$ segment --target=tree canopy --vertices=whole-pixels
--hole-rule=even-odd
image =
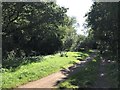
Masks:
[[[63,44],[63,37],[64,39],[66,34],[67,35],[67,29],[69,29],[68,31],[69,31],[74,29],[72,25],[75,20],[71,18],[66,15],[67,9],[68,8],[61,7],[56,4],[53,2],[2,2],[2,6],[3,6],[2,10],[3,22],[2,24],[3,28],[2,32],[3,32],[2,36],[3,38],[3,42],[2,40],[3,46],[3,58],[8,56],[7,55],[12,51],[14,51],[17,57],[21,56],[23,53],[27,56],[31,54],[32,51],[35,51],[38,55],[43,54],[51,54],[61,49],[61,48]]]
[[[94,3],[91,8],[91,11],[85,15],[88,17],[86,21],[87,21],[88,25],[87,23],[87,26],[92,28],[93,37],[94,37],[96,41],[99,46],[97,47],[102,51],[104,51],[101,53],[105,54],[110,55],[112,56],[110,57],[115,59],[117,57],[118,47],[118,3],[116,2],[110,2],[112,3],[108,2],[105,3],[101,2],[94,2]]]

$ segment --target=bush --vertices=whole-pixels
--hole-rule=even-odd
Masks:
[[[36,57],[38,56],[34,57],[24,57],[18,58],[16,57],[16,53],[13,51],[12,51],[7,55],[9,56],[5,59],[3,59],[2,64],[3,69],[4,68],[11,69],[9,68],[13,69],[19,67],[19,66],[27,64],[32,62],[36,62],[42,60],[42,57],[40,56]]]

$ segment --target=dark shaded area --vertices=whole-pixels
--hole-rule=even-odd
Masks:
[[[3,68],[14,68],[19,66],[20,65],[36,61],[38,60],[30,57],[34,56],[45,55],[54,54],[64,49],[64,51],[70,43],[72,44],[74,42],[68,42],[67,45],[63,45],[66,43],[63,43],[63,38],[67,37],[69,33],[70,34],[73,35],[73,32],[75,36],[76,34],[76,32],[74,28],[73,29],[73,24],[76,23],[75,18],[72,18],[66,15],[67,9],[67,8],[62,7],[58,6],[55,2],[2,2],[2,56]],[[66,31],[66,29],[71,29],[68,31]],[[28,58],[23,58],[23,57],[27,57]],[[67,48],[70,48],[71,44],[70,46]],[[67,41],[67,40],[68,39],[64,40]]]
[[[117,75],[117,68],[116,61],[109,60],[107,57],[105,58],[97,56],[98,53],[99,55],[99,51],[92,53],[90,56],[85,59],[85,61],[81,61],[81,63],[75,63],[74,66],[72,66],[67,69],[64,69],[60,71],[68,77],[64,78],[63,79],[58,81],[55,86],[58,85],[66,80],[70,79],[69,83],[72,85],[78,86],[80,90],[81,88],[86,89],[90,90],[88,89],[99,90],[109,90],[113,89],[118,90],[119,86],[118,88],[118,81],[114,81],[114,86],[111,81],[112,80],[108,80],[111,78],[115,78],[119,77]],[[89,77],[89,75],[96,76],[92,78],[91,79],[87,77]],[[88,71],[90,71],[95,69],[96,67],[96,71],[91,73],[91,72]],[[93,61],[90,60],[93,60],[94,57],[97,61],[97,63]],[[83,73],[80,73],[83,75],[79,75],[79,72],[82,71]],[[65,87],[60,87],[61,89],[65,89]],[[89,65],[91,66],[87,67],[85,66],[89,64]],[[106,66],[110,64],[111,64],[110,66]],[[86,72],[88,72],[90,73],[85,73]],[[82,79],[83,78],[85,79]]]
[[[119,6],[117,5],[120,3],[116,2],[94,2],[94,5],[93,3],[92,8],[90,12],[85,15],[88,16],[87,20],[86,20],[88,24],[87,23],[87,27],[91,27],[91,30],[90,31],[93,38],[96,42],[98,46],[97,47],[101,52],[103,57],[107,55],[110,59],[115,60],[117,60],[118,54],[117,56],[118,48],[118,41],[119,37],[118,32],[118,10]]]
[[[90,58],[91,56],[96,56],[92,53],[91,55],[89,58],[88,56],[85,60],[84,58],[84,61],[80,61],[79,63],[76,63],[72,66],[66,69],[61,70],[61,72],[67,76],[68,77],[64,78],[63,79],[56,82],[55,86],[59,85],[60,83],[65,81],[67,79],[73,77],[74,78],[74,81],[71,82],[72,85],[76,85],[80,86],[82,85],[78,85],[79,80],[78,82],[79,78],[78,80],[79,77],[74,77],[73,76],[78,74],[78,73],[81,69],[82,68],[86,67],[86,64],[92,60],[92,58]],[[87,88],[89,85],[92,86],[90,84],[92,83],[86,82]],[[61,88],[59,89],[63,89],[65,88]],[[80,88],[82,88],[81,86]],[[80,84],[80,83],[79,82],[79,84]],[[87,84],[88,84],[88,85],[87,86]],[[85,88],[85,87],[84,86],[84,88]]]
[[[67,69],[64,69],[60,71],[68,77],[62,79],[62,80],[56,82],[55,86],[56,86],[60,83],[64,81],[68,78],[74,74],[78,73],[79,70],[78,67],[83,67],[85,62],[81,63],[83,62],[74,64],[74,66],[72,66]],[[77,69],[77,70],[76,71],[76,69]]]
[[[4,60],[4,62],[2,62],[2,67],[5,68],[9,69],[13,71],[14,71],[22,65],[24,65],[34,62],[39,62],[43,60],[43,57],[41,56],[36,57],[38,56],[34,57],[30,57],[18,58],[12,58]],[[3,70],[2,70],[3,72],[5,71]]]
[[[106,65],[105,59],[104,61],[102,57],[101,59],[99,67],[99,71],[98,69],[99,72],[97,80],[94,86],[96,89],[98,87],[109,88],[110,85],[108,85],[109,81],[108,83],[106,79],[106,74],[107,74],[105,70],[105,63]]]
[[[23,54],[28,57],[29,55],[30,57],[33,50],[37,55],[43,55],[52,54],[61,49],[63,35],[65,31],[60,32],[59,26],[68,24],[69,20],[66,22],[64,19],[69,17],[65,14],[67,10],[67,9],[63,7],[59,7],[58,5],[53,2],[12,2],[2,2],[2,14],[3,18],[2,27],[2,33],[3,31],[2,38],[2,57],[5,59],[9,56],[12,51],[14,51],[15,57],[19,57],[23,56]],[[3,61],[4,63],[4,60]]]
[[[119,37],[118,42],[119,42],[118,45],[118,51],[117,55],[118,53],[118,59],[117,57],[118,62],[117,60],[118,64],[118,79],[119,81],[118,86],[120,90],[120,31],[118,31],[118,39]],[[120,3],[119,1],[118,8],[119,6],[118,13],[118,29],[120,29]]]

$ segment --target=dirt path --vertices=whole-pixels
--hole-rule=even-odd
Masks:
[[[86,65],[84,65],[87,61],[88,60],[85,61],[81,61],[78,63],[66,69],[60,71],[52,74],[39,80],[27,83],[27,84],[17,87],[20,88],[57,88],[58,83],[66,79],[67,77],[68,79],[68,74],[70,76],[76,73],[81,69],[78,69],[82,67]]]
[[[30,82],[26,84],[22,85],[15,89],[14,90],[18,89],[19,88],[23,88],[21,89],[26,88],[57,88],[57,85],[62,81],[63,81],[69,77],[79,72],[81,67],[84,67],[86,63],[92,60],[92,59],[96,56],[92,55],[89,57],[85,59],[87,60],[81,61],[78,63],[74,64],[74,65],[67,68],[68,69],[61,70],[58,72],[52,74],[48,76],[38,80]]]
[[[98,79],[97,79],[95,84],[94,87],[97,88],[110,88],[108,81],[106,80],[106,76],[105,65],[107,65],[107,63],[102,57],[101,60],[99,67],[99,72],[98,70],[99,74]]]
[[[17,88],[55,88],[55,86],[54,86],[56,83],[56,81],[66,77],[65,75],[60,72],[59,72],[52,74],[39,80],[31,82],[28,83]]]

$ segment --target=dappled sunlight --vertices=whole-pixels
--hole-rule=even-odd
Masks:
[[[74,65],[74,67],[70,67],[66,70],[67,74],[66,74],[68,78],[64,80],[60,81],[62,82],[59,81],[59,87],[62,88],[68,88],[73,85],[77,87],[91,87],[93,82],[91,79],[96,78],[96,76],[94,77],[90,76],[97,73],[97,71],[96,73],[97,67],[96,68],[97,64],[98,66],[97,61],[95,58],[96,62],[95,64],[92,60],[93,60],[95,59],[92,59],[96,57],[91,57],[91,55],[88,57],[87,56],[85,61],[80,61],[80,63]],[[64,75],[65,73],[64,72],[66,71],[63,70]],[[90,59],[88,61],[87,57],[88,58]]]
[[[29,84],[27,87],[35,88],[44,86],[46,87],[48,86],[52,88],[57,85],[61,88],[80,88],[103,87],[117,87],[118,83],[118,72],[119,74],[118,65],[119,67],[118,60],[118,36],[117,38],[118,30],[118,17],[117,19],[118,13],[119,3],[108,3],[94,2],[94,0],[85,0],[81,2],[80,0],[70,0],[68,4],[68,0],[54,0],[57,2],[48,2],[49,0],[46,2],[34,2],[28,3],[22,2],[2,2],[0,6],[2,6],[2,38],[2,48],[1,55],[2,64],[0,64],[1,68],[2,78],[2,89],[6,88],[11,89],[19,86],[26,83],[33,81],[33,85]],[[83,35],[78,33],[79,30],[85,33]],[[83,25],[78,21],[85,21]],[[34,80],[38,80],[39,82],[34,83]],[[79,8],[83,6],[85,8]],[[88,7],[89,11],[87,12]],[[73,13],[71,13],[71,9]],[[81,29],[81,27],[85,27]]]
[[[101,72],[100,77],[102,77],[106,74],[102,73]]]
[[[94,59],[91,61],[96,62],[98,61]]]

